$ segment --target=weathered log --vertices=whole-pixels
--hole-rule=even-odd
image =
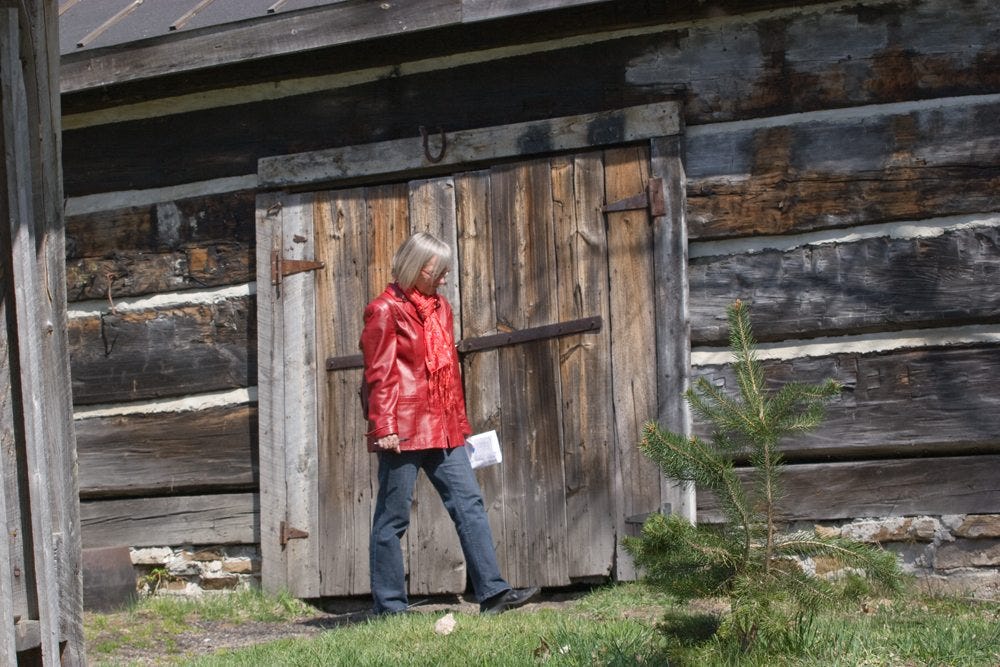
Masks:
[[[1000,290],[995,288],[1000,267],[1000,227],[976,227],[948,231],[930,238],[897,239],[882,237],[850,242],[798,247],[784,252],[776,251],[696,258],[690,263],[690,301],[693,344],[724,345],[729,333],[724,316],[726,306],[738,297],[753,306],[755,336],[762,341],[939,326],[949,326],[1000,321]]]
[[[872,517],[1000,512],[1000,456],[979,456],[789,465],[784,469],[781,479],[785,495],[778,505],[780,518],[785,521],[809,521]],[[698,490],[698,523],[715,523],[725,520],[717,499],[711,492]],[[737,474],[749,485],[751,478],[751,470],[740,469]]]
[[[136,400],[199,393],[220,389],[253,386],[256,382],[256,320],[253,297],[227,299],[213,303],[84,317],[70,320],[69,333],[74,403],[79,404]]]
[[[779,447],[789,461],[809,461],[849,458],[965,454],[979,452],[1000,452],[1000,412],[996,408],[996,386],[1000,373],[1000,355],[996,346],[915,349],[868,354],[847,353],[823,357],[806,357],[783,361],[764,361],[764,371],[770,386],[776,387],[788,381],[815,383],[832,377],[846,386],[839,398],[827,405],[827,417],[816,430],[781,443]],[[694,368],[695,375],[727,391],[737,386],[729,367],[705,366]],[[707,425],[697,421],[695,432],[703,437],[707,435]]]
[[[66,269],[68,298],[69,302],[93,299],[109,299],[109,304],[119,298],[192,289],[247,283],[255,279],[253,249],[244,244],[220,242],[202,246],[189,246],[177,251],[153,254],[140,252],[134,254],[115,251],[109,253],[111,257],[69,260]]]
[[[254,248],[254,192],[245,190],[180,199],[147,206],[120,208],[67,216],[67,289],[69,301],[106,298],[110,290],[113,298],[212,286],[244,283],[253,280]]]
[[[978,100],[906,111],[879,110],[832,119],[739,129],[724,126],[699,128],[687,141],[689,225],[693,239],[795,232],[895,220],[911,220],[1000,209],[1000,159],[994,147],[1000,138],[1000,102],[992,96],[986,101]]]
[[[84,548],[124,545],[137,547],[152,546],[244,544],[260,543],[258,496],[250,493],[189,496],[82,501],[80,506],[82,541]]]
[[[147,495],[183,494],[228,491],[254,491],[257,484],[257,406],[241,405],[191,412],[138,414],[80,419],[75,422],[80,474],[80,498],[85,499]]]

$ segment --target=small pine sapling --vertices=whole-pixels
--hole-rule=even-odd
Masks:
[[[671,479],[689,481],[715,494],[727,521],[718,526],[692,525],[679,517],[654,514],[645,523],[640,537],[625,539],[625,546],[650,581],[682,598],[722,595],[730,597],[732,611],[720,631],[728,629],[745,649],[767,637],[785,641],[794,627],[798,633],[817,606],[834,594],[829,582],[807,574],[797,561],[799,557],[825,557],[863,574],[875,585],[891,590],[897,587],[901,579],[895,556],[879,549],[845,539],[820,536],[808,531],[780,532],[778,518],[783,464],[778,445],[782,439],[812,430],[824,419],[824,404],[840,393],[842,386],[832,379],[818,385],[788,383],[776,390],[768,389],[757,354],[747,305],[738,300],[728,307],[729,339],[738,391],[733,396],[700,377],[685,396],[694,413],[713,426],[710,441],[662,430],[654,423],[645,424],[640,449]],[[743,458],[751,464],[750,483],[743,483],[732,465],[735,457]]]

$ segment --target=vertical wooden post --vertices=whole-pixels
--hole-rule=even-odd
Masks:
[[[286,496],[283,399],[284,393],[282,360],[284,322],[281,305],[276,298],[276,291],[271,284],[272,252],[281,250],[281,193],[258,194],[256,205],[256,273],[258,277],[256,290],[258,351],[259,493],[262,588],[269,592],[276,593],[288,590],[287,555],[281,541],[280,524],[285,520]]]
[[[0,649],[8,659],[11,650],[33,652],[25,659],[54,664],[83,664],[81,556],[75,450],[66,331],[65,256],[60,159],[57,10],[54,0],[18,2],[18,9],[0,8],[0,124],[2,132],[3,161],[0,206],[9,224],[3,235],[2,279],[5,304],[3,322],[3,394],[10,398],[2,419],[13,426],[10,442],[16,455],[4,457],[3,525],[8,526],[17,511],[17,528],[23,526],[31,533],[6,543],[8,558],[0,558],[0,575],[15,583],[1,587],[2,607],[12,612]]]
[[[690,413],[684,395],[689,385],[690,363],[690,326],[688,312],[688,245],[685,213],[686,199],[686,186],[683,162],[683,134],[651,139],[651,178],[661,179],[665,213],[653,218],[654,242],[657,390],[657,418],[662,427],[689,435],[691,431]],[[661,499],[665,506],[669,502],[671,513],[681,515],[693,523],[696,518],[695,492],[693,482],[679,483],[664,478],[661,487]]]

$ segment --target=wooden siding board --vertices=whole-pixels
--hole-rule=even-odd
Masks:
[[[615,506],[611,483],[611,421],[607,405],[610,386],[608,274],[606,229],[602,212],[604,185],[603,163],[599,151],[553,159],[551,164],[557,281],[558,320],[565,321],[594,316],[601,316],[605,326],[598,332],[558,338],[561,400],[558,407],[562,420],[568,551],[570,578],[605,577],[610,575],[615,553]]]
[[[257,383],[257,355],[255,297],[237,297],[211,303],[136,311],[108,312],[93,316],[75,318],[70,321],[68,333],[71,359],[74,401],[78,405],[178,396],[221,389],[251,386]]]
[[[782,477],[785,496],[779,506],[779,517],[784,521],[822,521],[868,517],[1000,513],[1000,480],[996,473],[1000,466],[1000,455],[975,456],[786,465]],[[725,520],[716,498],[709,492],[699,494],[698,522],[713,523]],[[739,468],[738,475],[749,484],[749,470]]]
[[[616,525],[619,540],[615,575],[620,580],[630,580],[638,577],[631,558],[620,546],[620,538],[627,534],[635,534],[639,526],[625,523],[629,517],[661,509],[660,474],[655,465],[640,453],[637,446],[643,424],[657,417],[656,366],[654,304],[653,232],[647,210],[607,213],[612,375],[612,403],[614,411],[615,491],[621,499]],[[604,159],[605,177],[605,200],[610,203],[645,192],[649,177],[649,155],[647,147],[629,147],[606,151]]]
[[[499,350],[502,436],[509,444],[506,451],[511,455],[504,460],[505,538],[507,577],[512,586],[539,585],[564,585],[569,583],[567,551],[567,521],[563,490],[565,486],[558,403],[558,352],[555,341],[548,340]],[[491,170],[491,210],[493,217],[494,264],[498,329],[513,330],[555,322],[558,313],[555,298],[555,259],[553,246],[551,177],[547,160],[536,160]]]
[[[258,482],[257,467],[257,406],[242,405],[187,413],[159,413],[80,419],[75,422],[80,474],[80,499],[147,495],[184,494],[225,490],[256,490]]]
[[[722,317],[728,304],[738,298],[752,305],[755,318],[755,336],[762,341],[853,334],[868,332],[995,322],[1000,320],[1000,290],[995,289],[1000,273],[1000,227],[973,227],[943,231],[938,236],[902,239],[883,237],[818,245],[806,245],[782,252],[776,250],[692,259],[690,269],[692,344],[725,345],[729,330]]]
[[[367,424],[360,410],[358,390],[362,381],[362,370],[356,369],[329,372],[320,364],[318,388],[319,440],[319,500],[317,521],[319,533],[314,537],[323,544],[318,551],[321,595],[356,595],[370,592],[368,547],[375,488],[374,458],[366,449]],[[377,196],[362,189],[350,189],[317,194],[315,210],[316,259],[326,265],[317,274],[317,339],[319,359],[357,353],[362,326],[362,316],[369,292],[370,252],[369,248],[370,224],[381,226],[382,221],[373,219],[367,196]]]
[[[789,381],[812,383],[834,378],[847,386],[839,398],[828,405],[826,418],[817,430],[781,444],[783,455],[792,461],[900,456],[943,455],[1000,451],[1000,420],[994,388],[1000,375],[1000,355],[995,345],[946,348],[908,349],[868,354],[847,353],[780,361],[764,360],[764,369],[769,385],[775,387]],[[704,377],[718,387],[735,388],[735,380],[728,368],[703,366],[694,368],[694,377]],[[695,432],[706,436],[706,425],[698,422]]]
[[[456,530],[436,491],[425,474],[418,478],[414,496],[414,504],[406,547],[408,564],[410,593],[421,595],[464,591],[466,584],[466,564]],[[454,249],[457,230],[457,218],[454,182],[451,177],[412,181],[408,185],[410,232],[424,231],[433,234]],[[453,306],[455,340],[459,339],[462,307],[454,279],[440,290]]]
[[[129,545],[137,547],[152,547],[168,545],[212,545],[260,543],[258,495],[250,493],[83,501],[80,505],[83,548]]]

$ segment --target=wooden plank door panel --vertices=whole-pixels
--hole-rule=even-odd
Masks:
[[[464,592],[466,585],[466,567],[461,547],[454,526],[433,486],[425,475],[420,475],[415,491],[411,525],[408,531],[407,552],[409,568],[409,588],[412,595]],[[454,185],[451,177],[409,182],[409,211],[411,232],[428,232],[448,243],[454,252],[457,229]],[[459,339],[461,304],[455,278],[451,275],[449,283],[439,290],[451,303],[455,317],[455,338]]]
[[[461,321],[463,338],[497,334],[493,253],[493,226],[490,209],[490,176],[488,170],[460,174],[454,178],[456,199],[458,242],[458,281],[461,292]],[[487,350],[469,355],[463,359],[463,374],[469,423],[476,433],[497,429],[500,434],[500,445],[506,459],[513,455],[512,445],[504,436],[501,423],[501,402],[499,368],[499,354],[497,350]],[[494,542],[498,546],[505,544],[503,477],[503,464],[479,469],[477,475],[483,494]],[[497,557],[502,573],[507,571],[506,551],[498,547]]]
[[[258,284],[257,295],[258,351],[258,386],[260,534],[262,563],[261,573],[263,589],[270,591],[288,590],[288,573],[285,552],[280,543],[280,524],[285,518],[285,461],[283,417],[284,374],[280,356],[284,347],[283,311],[264,277],[264,287]],[[272,252],[279,250],[281,235],[280,215],[281,209],[281,193],[265,193],[257,197],[256,224],[256,276],[270,276]]]
[[[635,534],[639,526],[624,521],[629,517],[660,509],[660,474],[657,467],[642,455],[637,446],[644,422],[657,416],[656,365],[652,249],[652,232],[647,209],[607,213],[608,243],[608,262],[610,274],[611,377],[614,417],[616,497],[621,500],[616,514],[618,535]],[[606,150],[604,158],[606,201],[614,202],[645,192],[649,177],[648,152],[644,146]],[[616,577],[620,580],[635,579],[636,573],[630,557],[619,545],[616,561]]]
[[[284,588],[298,597],[316,597],[320,591],[318,571],[320,537],[317,488],[318,484],[317,456],[318,448],[316,377],[316,291],[313,277],[309,272],[283,277],[279,287],[271,284],[271,250],[290,260],[313,259],[313,194],[263,194],[258,200],[257,228],[259,242],[258,275],[264,277],[258,284],[259,334],[259,377],[264,378],[259,397],[261,423],[264,431],[260,440],[261,474],[261,537],[264,562],[262,580],[273,590]],[[282,544],[282,525],[308,535]]]
[[[615,543],[614,500],[611,493],[611,416],[608,409],[608,398],[611,393],[610,327],[604,326],[599,332],[563,337],[558,340],[561,393],[560,411],[563,441],[569,577],[575,579],[609,576],[614,561]],[[558,290],[558,320],[563,321],[599,315],[609,323],[607,240],[605,220],[601,208],[604,202],[604,173],[601,152],[556,158],[552,162],[554,233]]]
[[[327,373],[320,369],[321,382],[317,382],[320,411],[320,481],[318,485],[322,547],[318,556],[322,595],[349,595],[366,593],[370,590],[368,544],[374,499],[372,483],[374,460],[364,446],[366,427],[357,393],[362,375],[361,369],[348,369]],[[317,332],[319,359],[356,353],[361,331],[361,315],[369,293],[369,210],[366,190],[358,188],[316,194],[315,217],[316,258],[325,264],[317,274]]]
[[[500,547],[506,551],[506,574],[512,586],[569,584],[561,437],[559,421],[559,373],[557,342],[549,339],[499,350],[502,434],[509,444],[504,465],[505,541]],[[491,175],[491,203],[493,230],[497,321],[510,330],[549,324],[557,319],[555,254],[553,246],[552,191],[549,163],[546,159],[495,168]]]

